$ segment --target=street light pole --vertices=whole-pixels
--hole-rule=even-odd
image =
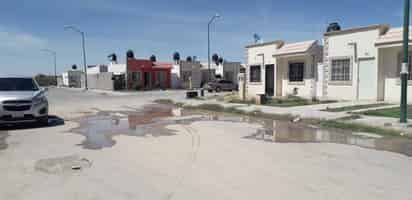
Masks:
[[[210,81],[211,76],[210,61],[211,61],[210,58],[210,26],[215,19],[220,17],[220,15],[219,14],[215,14],[210,20],[208,24],[208,75],[209,73],[208,77],[208,81]]]
[[[70,30],[69,29],[79,33],[81,35],[82,39],[82,48],[84,69],[84,73],[85,79],[84,77],[85,83],[85,89],[88,90],[87,72],[86,56],[85,41],[85,33],[76,27],[74,26],[66,26],[64,27],[66,30]]]
[[[43,49],[40,51],[43,51],[51,54],[52,56],[53,54],[54,62],[54,78],[56,86],[57,86],[57,52],[49,49]]]
[[[404,11],[404,15],[403,36],[403,56],[401,74],[400,73],[401,81],[401,96],[400,115],[400,122],[403,123],[407,123],[407,91],[408,79],[409,57],[409,20],[410,4],[410,0],[405,0]]]

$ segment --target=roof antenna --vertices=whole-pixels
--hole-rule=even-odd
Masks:
[[[262,43],[262,40],[260,36],[256,33],[253,34],[254,42],[255,44],[260,43]]]

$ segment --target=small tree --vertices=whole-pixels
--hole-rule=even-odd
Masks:
[[[173,55],[173,59],[177,64],[180,60],[180,54],[177,52],[176,51]]]
[[[212,60],[217,66],[218,64],[218,62],[219,58],[218,53],[217,55],[216,53],[212,55]]]
[[[156,62],[157,60],[155,55],[151,55],[153,56],[150,56],[150,60],[153,62]]]
[[[188,56],[186,59],[187,62],[192,62],[193,60],[191,56]]]

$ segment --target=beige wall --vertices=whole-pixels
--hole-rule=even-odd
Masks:
[[[399,45],[399,47],[392,47],[379,49],[379,55],[380,53],[379,62],[379,87],[384,89],[379,93],[380,97],[386,101],[393,102],[400,102],[400,83],[399,72],[398,68],[400,67],[400,58],[402,49]],[[412,83],[410,80],[408,88],[408,101],[412,103]]]
[[[367,31],[351,33],[349,34],[329,36],[325,37],[324,41],[325,45],[325,58],[324,62],[325,66],[325,76],[326,86],[325,94],[328,99],[347,100],[357,100],[358,80],[358,63],[355,62],[354,55],[354,47],[349,45],[349,43],[357,43],[357,54],[358,58],[374,57],[375,61],[375,67],[378,68],[376,60],[378,59],[377,49],[375,46],[375,42],[379,35],[379,29]],[[338,82],[332,82],[330,79],[330,68],[329,68],[332,58],[351,58],[351,80],[344,83]],[[379,98],[376,96],[371,96],[367,98],[372,100],[376,100]],[[371,76],[378,76],[378,74],[371,74]]]

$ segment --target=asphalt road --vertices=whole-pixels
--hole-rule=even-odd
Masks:
[[[412,199],[410,188],[412,181],[411,169],[412,159],[404,155],[347,145],[336,144],[296,143],[273,143],[244,138],[262,128],[260,124],[243,122],[203,121],[181,124],[168,124],[166,128],[171,134],[148,134],[137,137],[133,135],[110,133],[112,144],[98,149],[85,148],[84,142],[87,136],[76,132],[80,130],[88,132],[97,130],[96,134],[125,122],[97,118],[90,121],[82,121],[82,117],[93,114],[98,111],[107,111],[112,117],[121,115],[123,111],[129,111],[151,103],[154,99],[165,98],[177,99],[185,97],[183,91],[160,91],[121,95],[107,94],[60,89],[51,89],[49,95],[51,113],[64,119],[64,124],[50,127],[21,129],[0,132],[0,178],[0,199],[14,200],[27,199],[37,200],[50,199],[75,200],[114,199],[206,199],[246,199],[307,199],[311,200],[328,199]],[[102,127],[102,129],[87,128],[94,126]],[[107,139],[108,135],[103,134],[101,139]]]

